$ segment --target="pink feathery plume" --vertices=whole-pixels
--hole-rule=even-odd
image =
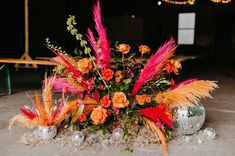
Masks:
[[[88,92],[93,88],[93,84],[89,82],[91,81],[89,80],[87,80],[73,65],[67,60],[63,54],[57,52],[52,49],[49,49],[56,54],[58,58],[52,59],[52,61],[54,61],[64,66],[66,71],[69,72],[73,73],[72,76],[76,81],[77,78],[81,78],[83,80],[78,84],[80,85],[84,88],[83,89],[88,91]]]
[[[171,88],[171,90],[175,89],[179,87],[187,85],[198,80],[197,78],[192,78],[194,79],[189,79],[182,82],[178,84],[173,85]]]
[[[65,89],[65,91],[70,93],[79,95],[83,93],[81,92],[72,85],[66,80],[60,77],[56,77],[56,79],[53,85],[53,90],[56,92],[63,92]]]
[[[101,56],[101,51],[98,50],[98,48],[99,48],[96,40],[95,39],[93,32],[92,33],[91,29],[88,28],[87,33],[88,33],[87,36],[89,42],[93,49],[95,53],[95,57],[98,58],[102,57]],[[97,59],[97,62],[101,60]]]
[[[135,96],[141,87],[148,82],[152,80],[153,77],[158,75],[161,69],[165,63],[173,54],[176,47],[173,37],[170,40],[160,47],[157,51],[148,61],[148,62],[140,73],[139,78],[135,83],[132,91],[132,95]]]
[[[95,28],[98,34],[98,40],[95,40],[95,38],[93,33],[89,28],[88,31],[87,38],[93,49],[95,53],[97,64],[99,68],[99,69],[108,68],[109,68],[110,58],[110,50],[111,50],[109,42],[106,34],[106,30],[103,25],[102,23],[101,12],[100,2],[101,1],[97,0],[97,2],[94,6],[92,12],[93,10],[93,17],[95,24]]]

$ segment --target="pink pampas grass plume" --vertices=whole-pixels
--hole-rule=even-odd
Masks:
[[[170,40],[160,47],[154,55],[150,58],[145,66],[142,70],[139,76],[139,78],[135,83],[132,92],[132,96],[135,96],[142,86],[148,82],[151,81],[154,76],[158,75],[161,69],[164,65],[167,59],[168,60],[174,53],[175,48],[176,50],[176,46],[173,38],[170,39]]]
[[[95,24],[95,28],[98,34],[98,39],[96,40],[93,33],[89,28],[87,36],[88,40],[92,47],[95,53],[96,58],[96,62],[99,68],[99,69],[108,68],[109,68],[110,58],[110,50],[111,50],[109,42],[106,34],[106,30],[103,25],[102,23],[101,12],[100,1],[98,0],[97,1],[96,5],[94,5],[93,10],[93,17]]]
[[[187,85],[198,80],[197,78],[191,78],[193,79],[189,79],[177,84],[173,85],[171,88],[171,90],[175,89],[179,87]]]

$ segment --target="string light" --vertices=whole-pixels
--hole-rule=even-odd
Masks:
[[[180,5],[184,5],[189,4],[190,5],[194,5],[195,1],[196,0],[191,0],[179,1],[167,0],[163,0],[163,1],[171,4]]]
[[[161,0],[167,3],[178,5],[185,5],[189,4],[190,5],[194,5],[195,1],[196,0],[187,0],[181,1],[167,0]],[[231,2],[233,0],[210,0],[211,2],[218,3],[225,3],[223,4]]]
[[[232,1],[230,0],[211,0],[212,2],[217,3],[228,3]]]

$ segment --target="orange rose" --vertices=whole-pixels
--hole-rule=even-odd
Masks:
[[[165,65],[166,70],[169,74],[170,73],[173,71],[175,75],[179,75],[179,70],[177,70],[181,68],[181,65],[179,61],[171,59],[171,60],[168,61]]]
[[[146,102],[149,103],[152,101],[150,97],[146,97]]]
[[[115,80],[116,83],[119,83],[121,81],[120,77],[116,77]]]
[[[105,108],[108,108],[111,104],[112,100],[108,97],[110,96],[105,95],[105,97],[104,95],[100,101],[101,105]]]
[[[147,45],[143,45],[139,46],[139,52],[141,52],[143,54],[149,54],[151,50]]]
[[[115,92],[115,93],[112,99],[114,109],[115,108],[124,108],[128,106],[129,105],[129,101],[126,97],[125,93],[121,92]]]
[[[173,70],[175,75],[179,75],[179,70],[177,69],[181,69],[181,63],[179,61],[175,60],[172,59],[171,62],[173,66]]]
[[[84,113],[82,114],[78,117],[78,119],[80,122],[85,122],[87,119],[85,114]]]
[[[120,45],[116,46],[117,50],[118,51],[124,54],[130,53],[129,52],[131,48],[130,45],[126,44],[118,44]]]
[[[92,68],[92,64],[91,60],[88,59],[88,58],[84,58],[80,60],[77,62],[77,67],[78,71],[79,71],[84,74],[88,73]]]
[[[98,108],[94,108],[90,116],[90,117],[95,125],[103,124],[106,120],[107,116],[108,118],[107,110],[103,108],[100,106],[96,107]]]
[[[112,79],[113,77],[114,72],[110,69],[107,69],[102,72],[102,76],[105,81],[108,81]]]
[[[146,100],[146,95],[138,95],[137,94],[136,99],[139,105],[144,105]]]
[[[122,71],[118,70],[116,73],[116,74],[121,80],[123,78],[122,73]]]

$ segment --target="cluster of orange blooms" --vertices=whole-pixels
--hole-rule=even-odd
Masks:
[[[125,108],[129,105],[129,101],[126,96],[125,93],[121,92],[115,92],[112,98],[112,99],[107,95],[103,96],[100,101],[100,106],[97,107],[93,109],[91,115],[90,114],[91,119],[95,125],[103,124],[106,120],[106,119],[109,115],[110,114],[109,110],[105,109],[112,106],[114,109],[118,110],[120,108]]]
[[[113,107],[117,112],[116,111],[117,114],[119,108],[125,108],[129,105],[129,101],[126,96],[124,92],[115,92],[112,98],[111,97],[107,95],[103,96],[100,100],[100,105],[92,110],[90,117],[94,124],[97,125],[103,124],[106,120],[110,113],[110,111],[106,108]],[[81,73],[86,74],[91,70],[92,70],[92,62],[91,60],[87,58],[83,58],[77,62],[77,68]],[[170,73],[170,72],[174,71],[175,74],[178,74],[178,69],[182,67],[181,66],[180,63],[175,61],[176,60],[172,60],[166,63],[166,71]],[[110,81],[114,76],[114,72],[113,70],[108,68],[108,69],[103,70],[101,74],[103,79],[106,81]],[[136,98],[138,104],[140,105],[144,105],[145,103],[149,103],[152,101],[150,96],[148,96],[145,94],[143,95],[137,95]],[[116,46],[116,51],[121,52],[123,54],[127,54],[129,53],[131,48],[130,45],[126,44],[120,44]],[[138,51],[142,54],[149,54],[151,50],[147,45],[140,45]],[[115,74],[115,82],[118,83],[123,79],[122,71],[118,70]],[[79,117],[79,121],[82,122],[86,121],[87,119],[85,114],[83,114]]]
[[[136,95],[136,99],[139,105],[144,105],[145,103],[149,103],[153,100],[150,99],[152,98],[150,97],[145,94],[141,95]]]
[[[117,83],[120,82],[123,77],[122,74],[122,72],[120,70],[116,72],[115,82]]]

